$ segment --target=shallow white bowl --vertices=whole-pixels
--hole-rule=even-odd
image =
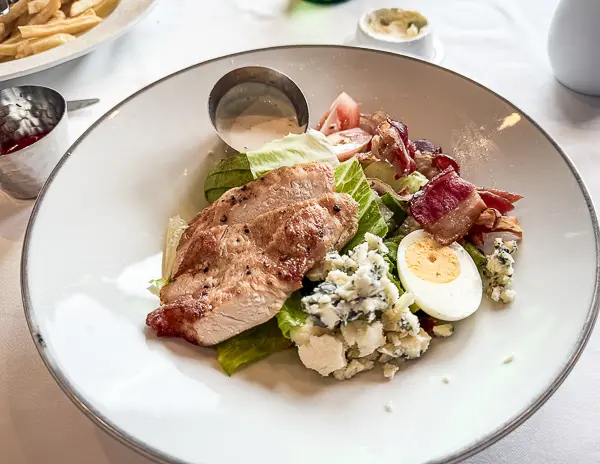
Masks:
[[[375,48],[387,51],[415,56],[430,61],[437,62],[436,56],[441,52],[437,50],[440,46],[434,36],[432,26],[430,23],[424,28],[420,34],[413,38],[398,38],[375,32],[370,29],[368,25],[368,20],[370,15],[376,10],[372,10],[364,13],[360,18],[357,25],[356,34],[356,40],[358,44],[366,47]]]
[[[75,40],[66,44],[36,55],[0,64],[0,80],[6,80],[42,71],[77,58],[89,53],[102,44],[118,38],[141,19],[144,14],[149,11],[150,7],[154,6],[158,0],[120,0],[119,6],[100,24]]]
[[[588,193],[567,156],[537,125],[507,101],[471,80],[425,62],[382,52],[339,47],[301,46],[254,51],[214,60],[175,74],[137,93],[103,117],[68,151],[38,199],[25,239],[22,273],[23,298],[27,319],[39,352],[62,389],[91,419],[114,436],[157,460],[209,464],[330,463],[455,462],[480,450],[514,429],[544,403],[566,377],[585,345],[597,314],[597,221]],[[516,260],[516,301],[510,307],[498,308],[486,302],[474,316],[458,324],[453,338],[436,342],[421,360],[407,363],[393,382],[384,382],[376,371],[340,384],[303,368],[292,350],[269,358],[229,378],[220,371],[212,350],[198,348],[177,340],[160,340],[144,328],[145,315],[159,303],[145,288],[149,279],[159,276],[161,247],[167,218],[179,212],[189,217],[204,205],[202,183],[216,156],[208,153],[219,143],[209,121],[206,103],[212,84],[233,68],[252,64],[275,67],[293,78],[308,96],[314,122],[342,89],[361,102],[363,111],[383,109],[407,123],[412,138],[427,137],[460,157],[465,177],[476,183],[516,191],[526,196],[516,209],[526,233]],[[498,130],[504,117],[519,111],[522,120],[508,129]],[[386,412],[384,406],[391,401],[395,412]],[[514,362],[502,364],[513,353]]]

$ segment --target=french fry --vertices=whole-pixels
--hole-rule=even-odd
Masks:
[[[19,30],[23,38],[41,38],[64,33],[73,35],[91,28],[102,22],[102,17],[87,15],[81,17],[65,19],[51,24],[20,26]]]
[[[115,9],[120,0],[18,0],[10,9],[6,15],[0,16],[0,63],[22,58],[46,51],[74,40],[98,24]]]
[[[18,18],[16,22],[14,23],[16,27],[22,26],[28,24],[32,17],[32,15],[26,12]]]
[[[16,42],[9,44],[0,44],[0,56],[16,56],[18,53],[20,48],[26,41],[21,40],[23,41]]]
[[[54,13],[54,14],[47,24],[50,23],[63,20],[66,19],[66,15],[63,11],[59,10]]]
[[[2,45],[7,45],[16,43],[22,41],[23,39],[21,36],[19,31],[17,29],[17,31],[2,43]]]
[[[77,38],[69,34],[62,34],[60,33],[37,40],[25,41],[17,46],[17,56],[24,57],[43,52],[67,43],[76,39]]]
[[[119,0],[103,0],[98,6],[94,7],[96,13],[98,17],[106,18],[116,8],[119,3]]]
[[[85,11],[95,7],[100,4],[104,0],[78,0],[71,4],[69,16],[74,17],[78,16],[85,12]]]
[[[47,5],[49,1],[50,0],[29,0],[28,7],[28,12],[31,16],[32,15],[36,14],[43,10]]]
[[[45,8],[40,11],[39,13],[32,17],[27,25],[29,26],[42,25],[48,22],[53,15],[60,9],[61,5],[61,0],[49,0],[49,1]]]
[[[9,11],[4,15],[0,16],[0,23],[4,24],[8,24],[16,20],[27,11],[28,5],[28,0],[19,0],[17,3],[10,7]]]

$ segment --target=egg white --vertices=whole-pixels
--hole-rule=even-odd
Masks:
[[[406,236],[399,244],[397,259],[398,274],[404,288],[415,295],[415,301],[422,310],[431,316],[446,321],[457,321],[472,315],[479,307],[481,303],[483,292],[482,280],[476,265],[465,249],[456,242],[449,246],[456,255],[460,264],[460,273],[456,279],[447,283],[435,283],[424,280],[418,277],[410,270],[405,259],[408,248],[414,243],[425,238],[433,238],[430,234],[422,230],[417,230]]]

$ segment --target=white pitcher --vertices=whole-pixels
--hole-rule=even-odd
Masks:
[[[584,94],[600,96],[600,0],[561,0],[555,13],[549,32],[548,49],[550,61],[556,79],[571,90]]]

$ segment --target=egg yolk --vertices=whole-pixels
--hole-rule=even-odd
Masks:
[[[425,238],[412,244],[406,251],[405,260],[408,267],[414,275],[423,280],[433,283],[449,283],[456,279],[460,274],[460,265],[457,254],[450,247],[441,245],[431,238]]]

